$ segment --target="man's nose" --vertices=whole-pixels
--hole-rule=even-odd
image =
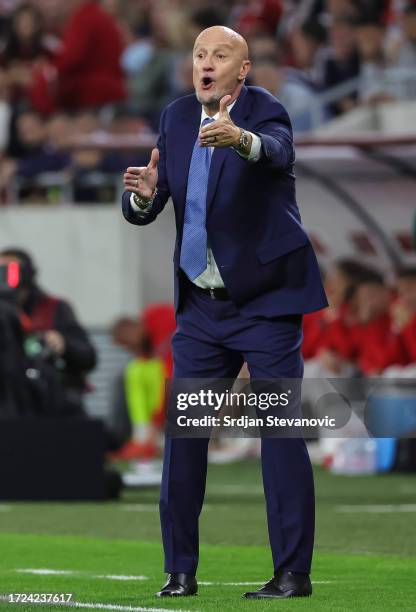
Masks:
[[[213,59],[211,55],[206,55],[202,63],[202,69],[205,71],[213,70],[214,68],[213,63]]]

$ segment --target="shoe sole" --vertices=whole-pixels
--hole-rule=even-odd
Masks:
[[[257,594],[249,595],[243,594],[242,597],[248,599],[283,599],[299,597],[311,597],[313,593],[308,593],[304,594],[297,594],[277,595]]]

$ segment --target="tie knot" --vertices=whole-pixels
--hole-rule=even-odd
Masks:
[[[203,120],[202,125],[202,126],[206,125],[210,123],[214,122],[214,119],[209,117],[207,117]]]

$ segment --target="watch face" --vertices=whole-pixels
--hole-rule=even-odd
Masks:
[[[246,132],[242,132],[240,142],[241,146],[245,148],[246,147],[247,147],[249,143],[249,139],[247,134]]]

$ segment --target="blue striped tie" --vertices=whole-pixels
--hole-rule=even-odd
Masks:
[[[209,147],[200,147],[197,137],[194,147],[191,160],[188,178],[182,244],[180,258],[180,266],[191,281],[196,278],[207,268],[207,242],[206,219],[206,203],[209,171],[211,159],[211,151]],[[203,120],[202,126],[212,122],[211,117]]]

